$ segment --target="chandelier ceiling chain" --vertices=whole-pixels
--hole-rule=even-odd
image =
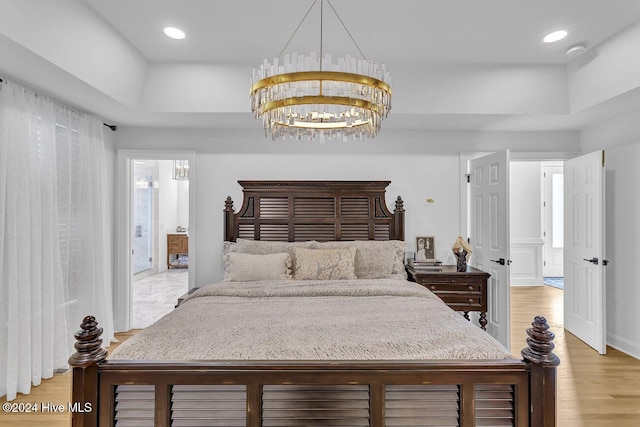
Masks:
[[[293,39],[304,22],[309,14],[310,13],[317,2],[317,0],[314,0],[314,1],[292,34],[285,45],[282,49],[278,55],[278,58],[282,57],[282,55]]]
[[[278,56],[270,63],[265,59],[260,67],[253,71],[251,92],[251,108],[257,118],[262,119],[265,136],[284,139],[288,137],[299,140],[305,137],[312,140],[319,139],[323,142],[330,139],[357,140],[374,137],[380,129],[381,122],[388,114],[391,107],[391,77],[384,65],[375,64],[367,59],[342,20],[331,2],[327,0],[334,13],[356,47],[363,59],[357,59],[348,54],[334,63],[330,54],[324,54],[323,38],[324,32],[323,12],[324,0],[320,0],[320,57],[316,58],[315,52],[305,56],[294,53],[281,56],[318,1],[314,1]]]
[[[359,46],[342,20],[340,16],[337,12],[330,0],[327,0],[327,1],[334,13],[337,18],[348,35],[352,41],[359,52],[363,59],[367,60],[366,56],[363,53]]]

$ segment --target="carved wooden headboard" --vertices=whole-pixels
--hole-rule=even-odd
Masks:
[[[235,214],[232,201],[229,196],[225,203],[224,217],[225,225],[224,241],[234,241],[238,238],[258,240],[285,241],[297,241],[314,240],[323,241],[346,240],[404,240],[404,212],[402,199],[398,196],[393,213],[386,207],[385,192],[390,181],[238,181],[243,188],[244,199],[241,208]]]

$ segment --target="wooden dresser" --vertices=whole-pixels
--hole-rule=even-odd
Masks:
[[[480,312],[479,322],[482,329],[486,331],[487,293],[487,284],[490,274],[469,266],[465,272],[456,272],[456,265],[442,265],[440,271],[415,268],[407,265],[408,279],[424,286],[439,297],[452,309],[464,312],[464,317],[469,320],[468,312],[473,311]]]
[[[177,261],[181,255],[188,255],[188,234],[179,233],[177,234],[167,234],[167,268],[187,268],[189,263],[176,263],[176,259]]]

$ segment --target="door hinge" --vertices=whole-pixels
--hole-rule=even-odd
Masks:
[[[546,202],[543,202],[543,207],[546,207]]]
[[[543,232],[543,237],[546,237],[546,232]]]
[[[470,183],[471,181],[471,174],[465,174],[467,183]]]
[[[546,261],[544,261],[543,264],[543,266],[546,266]]]
[[[153,261],[152,257],[149,257],[148,261],[151,263]]]

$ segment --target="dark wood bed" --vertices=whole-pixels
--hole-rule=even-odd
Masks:
[[[405,426],[413,425],[498,426],[556,426],[556,370],[559,360],[553,353],[553,336],[544,317],[536,317],[528,331],[527,347],[522,350],[523,359],[483,360],[277,361],[166,361],[106,360],[106,352],[101,347],[101,330],[92,316],[86,316],[76,336],[76,353],[68,360],[73,369],[72,402],[91,411],[75,412],[72,417],[74,426],[154,425],[271,426]],[[277,241],[404,240],[404,212],[402,200],[398,196],[393,212],[386,207],[385,194],[389,181],[240,181],[244,194],[242,206],[236,214],[231,198],[227,198],[224,211],[224,239],[231,242],[239,238]],[[207,333],[209,326],[203,325],[203,333]]]

